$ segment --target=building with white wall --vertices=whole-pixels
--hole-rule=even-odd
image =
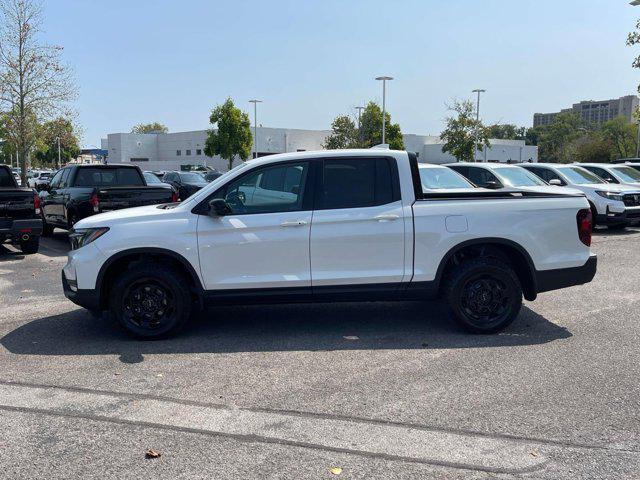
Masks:
[[[138,165],[144,170],[176,170],[185,169],[187,165],[205,165],[225,172],[228,168],[228,162],[218,157],[207,157],[204,153],[204,146],[207,134],[206,130],[188,132],[139,134],[129,133],[109,134],[102,142],[102,148],[108,150],[108,163],[133,163]],[[327,130],[307,130],[259,127],[257,133],[258,156],[280,153],[313,150],[320,150],[326,138],[331,132]],[[480,160],[496,162],[538,162],[538,147],[525,145],[525,141],[515,140],[491,140],[491,147],[477,155]],[[442,152],[442,143],[439,137],[410,134],[403,135],[406,150],[415,152],[421,162],[434,163],[448,163],[456,161],[453,156]],[[234,161],[234,165],[240,162],[239,158]]]

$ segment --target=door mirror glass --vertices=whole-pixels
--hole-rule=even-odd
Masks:
[[[562,186],[562,183],[560,179],[554,178],[549,181],[549,184],[555,186]]]
[[[229,204],[224,199],[220,198],[216,198],[209,202],[209,215],[219,217],[231,214],[232,210]]]

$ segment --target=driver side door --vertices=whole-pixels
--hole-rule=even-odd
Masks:
[[[313,194],[312,190],[314,163],[309,161],[291,161],[284,163],[257,167],[232,180],[207,199],[224,198],[231,208],[231,213],[221,217],[200,215],[198,219],[198,245],[201,273],[207,290],[241,290],[273,288],[302,288],[311,286],[310,257],[309,249]]]

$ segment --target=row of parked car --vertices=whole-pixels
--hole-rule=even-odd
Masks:
[[[29,170],[27,177],[27,186],[21,186],[20,177],[17,171],[7,166],[0,166],[0,243],[9,241],[21,248],[26,254],[38,252],[40,235],[50,235],[55,227],[70,230],[80,220],[89,216],[108,211],[140,206],[176,202],[185,199],[207,184],[207,179],[218,178],[222,174],[216,171],[194,172],[142,172],[137,166],[117,165],[87,165],[71,164],[57,171],[41,170]]]

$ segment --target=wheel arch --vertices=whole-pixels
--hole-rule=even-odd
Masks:
[[[460,243],[451,248],[443,257],[437,269],[435,280],[439,290],[443,284],[443,280],[448,270],[454,266],[461,256],[469,255],[473,257],[477,257],[489,253],[501,257],[509,263],[513,268],[521,283],[524,296],[527,300],[534,300],[537,296],[537,286],[535,265],[528,252],[520,245],[512,240],[495,237],[468,240]]]
[[[113,255],[102,265],[96,279],[96,289],[99,294],[99,304],[101,308],[106,309],[108,302],[109,289],[118,272],[127,267],[131,262],[142,261],[156,262],[170,265],[184,274],[191,290],[199,306],[203,306],[204,289],[198,275],[192,264],[183,256],[173,251],[161,248],[149,247],[144,248],[137,248],[124,250]]]

